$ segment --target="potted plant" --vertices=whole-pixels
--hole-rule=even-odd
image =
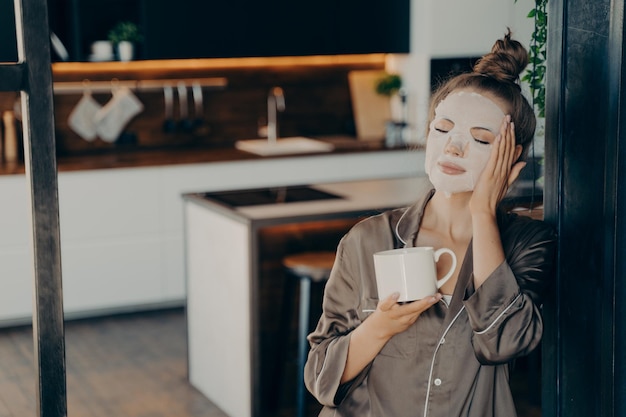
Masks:
[[[534,29],[531,38],[531,43],[529,53],[529,57],[530,65],[522,80],[528,82],[532,97],[532,101],[539,118],[545,117],[545,81],[546,67],[547,17],[547,4],[548,0],[536,0],[534,8],[528,13],[527,17],[534,20]]]
[[[375,89],[378,95],[389,97],[393,120],[387,121],[385,132],[385,145],[388,147],[393,147],[401,145],[406,141],[408,131],[406,97],[406,92],[403,86],[402,78],[399,74],[391,73],[386,73],[376,82]],[[397,115],[401,112],[402,116],[398,119]],[[399,106],[402,109],[398,110]]]
[[[120,61],[128,61],[132,59],[134,54],[134,44],[143,41],[143,36],[139,28],[135,23],[127,21],[123,21],[116,24],[108,33],[108,38],[116,48]]]
[[[527,15],[527,18],[532,19],[534,23],[530,41],[529,54],[529,64],[521,80],[528,84],[531,102],[537,117],[537,128],[529,157],[528,162],[532,168],[532,173],[533,187],[532,196],[534,199],[535,193],[535,184],[543,186],[543,155],[545,144],[545,96],[546,90],[545,85],[547,52],[546,48],[547,40],[547,6],[548,0],[535,0],[534,6]],[[536,146],[540,148],[536,152]]]

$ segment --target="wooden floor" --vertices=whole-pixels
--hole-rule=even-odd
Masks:
[[[66,322],[66,349],[68,417],[228,417],[190,385],[187,379],[187,354],[185,317],[182,309],[163,311]],[[32,332],[30,327],[0,329],[0,417],[36,417],[36,411]],[[541,417],[540,407],[526,401],[528,387],[532,387],[525,372],[514,372],[513,383],[518,401],[519,417]],[[319,408],[310,397],[311,414],[315,415]],[[293,415],[290,409],[279,412],[280,417]]]
[[[68,417],[228,417],[187,382],[187,356],[185,320],[183,310],[169,310],[160,312],[70,322],[66,323],[66,350]],[[30,327],[0,330],[0,417],[36,417],[36,411],[32,332]]]

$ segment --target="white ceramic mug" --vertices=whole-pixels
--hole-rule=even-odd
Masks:
[[[110,41],[102,40],[92,42],[91,47],[92,56],[102,60],[111,59],[113,55],[113,46]]]
[[[456,268],[457,260],[453,251],[447,248],[442,248],[435,251],[433,247],[413,247],[390,250],[374,253],[374,261],[379,299],[383,300],[395,291],[400,293],[399,302],[414,301],[433,294],[450,279]],[[436,263],[444,252],[452,256],[452,264],[450,270],[441,279],[437,280]]]

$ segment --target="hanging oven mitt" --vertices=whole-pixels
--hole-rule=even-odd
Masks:
[[[95,114],[94,119],[97,135],[104,141],[111,143],[117,140],[117,139],[124,128],[132,118],[142,111],[144,107],[140,100],[126,87],[121,87],[114,90],[112,98]]]
[[[97,137],[96,126],[94,122],[94,118],[96,114],[102,107],[92,96],[90,91],[85,91],[82,97],[69,115],[68,124],[71,129],[86,141],[92,141]]]

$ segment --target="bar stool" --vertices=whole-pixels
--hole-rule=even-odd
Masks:
[[[287,256],[282,260],[282,264],[289,276],[299,279],[299,287],[298,328],[297,341],[298,345],[297,356],[297,370],[296,403],[297,417],[305,417],[305,400],[304,367],[308,352],[307,336],[310,331],[309,327],[311,304],[311,284],[316,283],[323,283],[328,280],[335,258],[335,252],[325,251],[316,251],[314,252],[305,252]],[[286,308],[289,300],[283,305],[282,324],[284,330],[289,327],[290,308]]]

